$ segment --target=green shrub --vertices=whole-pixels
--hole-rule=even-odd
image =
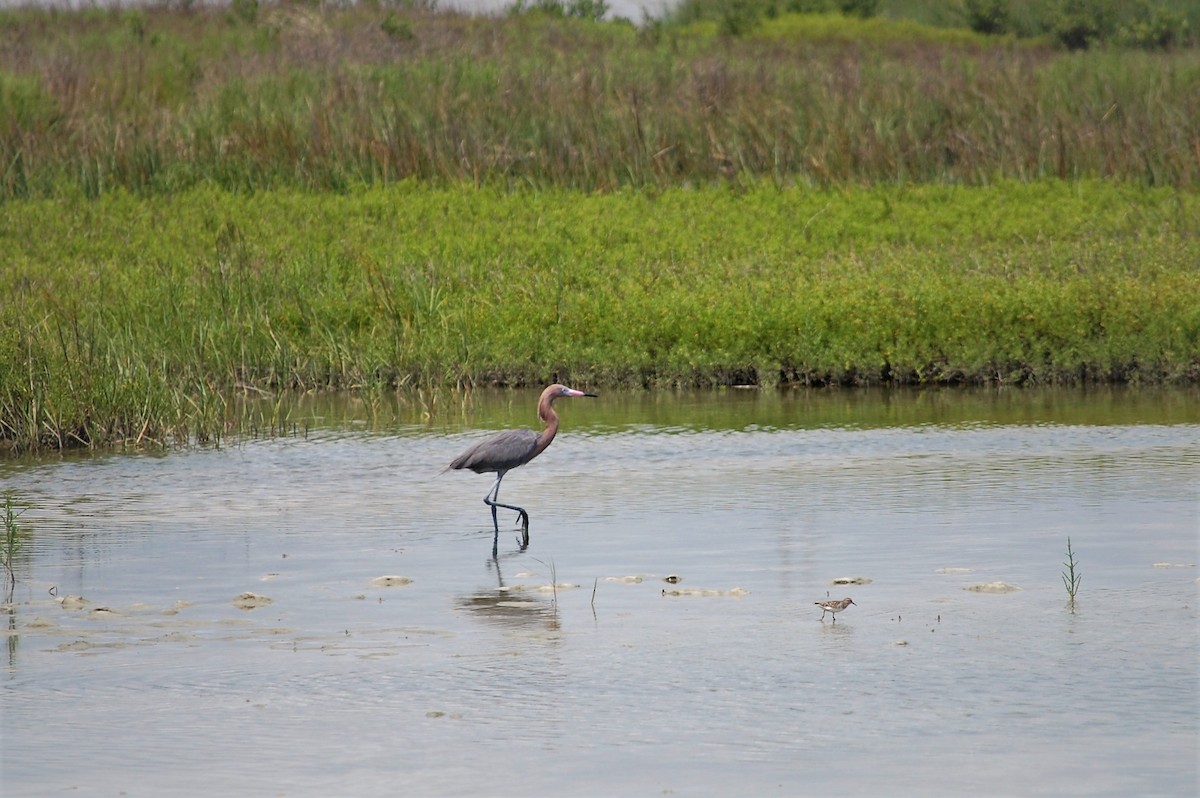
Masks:
[[[738,37],[752,30],[758,25],[762,11],[762,4],[751,0],[725,0],[720,4],[719,30],[721,34],[733,37]]]
[[[1169,9],[1164,6],[1147,2],[1138,3],[1140,13],[1120,26],[1115,37],[1117,43],[1125,46],[1151,50],[1162,50],[1184,45],[1188,41],[1190,34],[1189,22],[1182,12]]]
[[[381,29],[389,39],[399,42],[405,42],[413,40],[415,37],[411,25],[406,19],[402,19],[390,10],[385,16],[380,25]]]
[[[1102,0],[1064,0],[1053,19],[1052,31],[1055,38],[1060,44],[1070,50],[1084,50],[1109,37],[1114,30],[1114,19],[1108,4]]]
[[[965,0],[964,10],[966,15],[968,25],[973,31],[989,35],[998,35],[1010,32],[1009,5],[1008,0]]]
[[[244,23],[248,24],[252,24],[257,21],[259,10],[259,4],[258,0],[231,0],[230,9],[234,17]]]
[[[876,15],[880,4],[880,0],[838,0],[838,8],[843,14],[855,16],[866,19]]]

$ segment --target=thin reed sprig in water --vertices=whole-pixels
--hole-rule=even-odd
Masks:
[[[6,492],[4,497],[3,512],[4,537],[0,551],[0,555],[5,574],[4,604],[12,604],[16,584],[15,557],[20,545],[21,530],[16,520],[21,513],[15,509],[14,498],[12,492]]]
[[[1070,537],[1068,537],[1066,554],[1067,560],[1062,564],[1068,569],[1060,575],[1069,598],[1069,604],[1071,611],[1075,611],[1076,600],[1081,580],[1081,574],[1078,570]]]

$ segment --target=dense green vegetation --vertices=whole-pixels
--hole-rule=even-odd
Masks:
[[[730,34],[742,34],[784,14],[836,14],[864,19],[880,18],[889,22],[908,21],[936,27],[969,29],[989,36],[1008,35],[1028,39],[1040,39],[1070,49],[1086,49],[1099,46],[1116,46],[1155,50],[1196,45],[1200,38],[1200,5],[1190,0],[683,0],[670,15],[674,22],[705,19],[715,21]]]
[[[0,309],[0,409],[3,436],[24,446],[214,434],[225,421],[229,390],[538,382],[555,376],[588,384],[836,383],[1109,380],[1195,380],[1200,362],[1200,200],[1195,195],[1098,182],[1002,183],[990,188],[925,187],[828,190],[761,188],[581,195],[564,190],[510,192],[407,185],[332,195],[279,192],[239,196],[211,188],[155,199],[114,192],[94,201],[80,196],[7,205],[0,234],[9,259],[0,284],[7,301]]]
[[[1195,50],[1150,51],[1103,47],[1073,54],[1049,44],[887,19],[778,13],[734,34],[705,16],[641,26],[591,20],[599,6],[543,4],[490,21],[402,6],[265,6],[246,0],[228,7],[0,11],[0,447],[22,449],[211,439],[240,424],[237,397],[273,391],[540,382],[554,377],[615,385],[1141,382],[1200,381],[1200,58]]]

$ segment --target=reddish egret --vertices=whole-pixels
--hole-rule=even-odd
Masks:
[[[557,433],[559,420],[552,403],[559,397],[595,397],[597,394],[587,393],[559,384],[552,384],[542,392],[537,407],[538,415],[545,426],[541,433],[528,428],[508,430],[474,444],[449,464],[448,469],[469,469],[477,473],[493,472],[497,475],[494,483],[483,501],[491,507],[495,532],[493,557],[496,553],[499,531],[496,508],[501,507],[518,512],[523,531],[523,545],[527,547],[529,518],[526,509],[497,502],[500,482],[508,471],[527,463],[548,448]]]
[[[830,600],[819,602],[815,602],[816,605],[821,607],[823,611],[821,618],[822,622],[826,612],[833,614],[833,620],[836,624],[836,614],[847,609],[848,606],[856,603],[849,597],[839,600]]]

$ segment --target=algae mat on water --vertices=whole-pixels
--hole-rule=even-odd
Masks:
[[[235,387],[257,389],[539,382],[557,377],[588,384],[853,383],[1135,381],[1194,381],[1200,373],[1200,204],[1195,193],[1107,181],[1046,181],[975,187],[924,186],[823,190],[771,186],[589,194],[566,191],[519,192],[406,184],[339,194],[273,192],[239,195],[204,188],[169,196],[107,195],[6,203],[0,221],[5,267],[0,273],[0,438],[21,449],[211,435],[228,426],[228,392]]]

